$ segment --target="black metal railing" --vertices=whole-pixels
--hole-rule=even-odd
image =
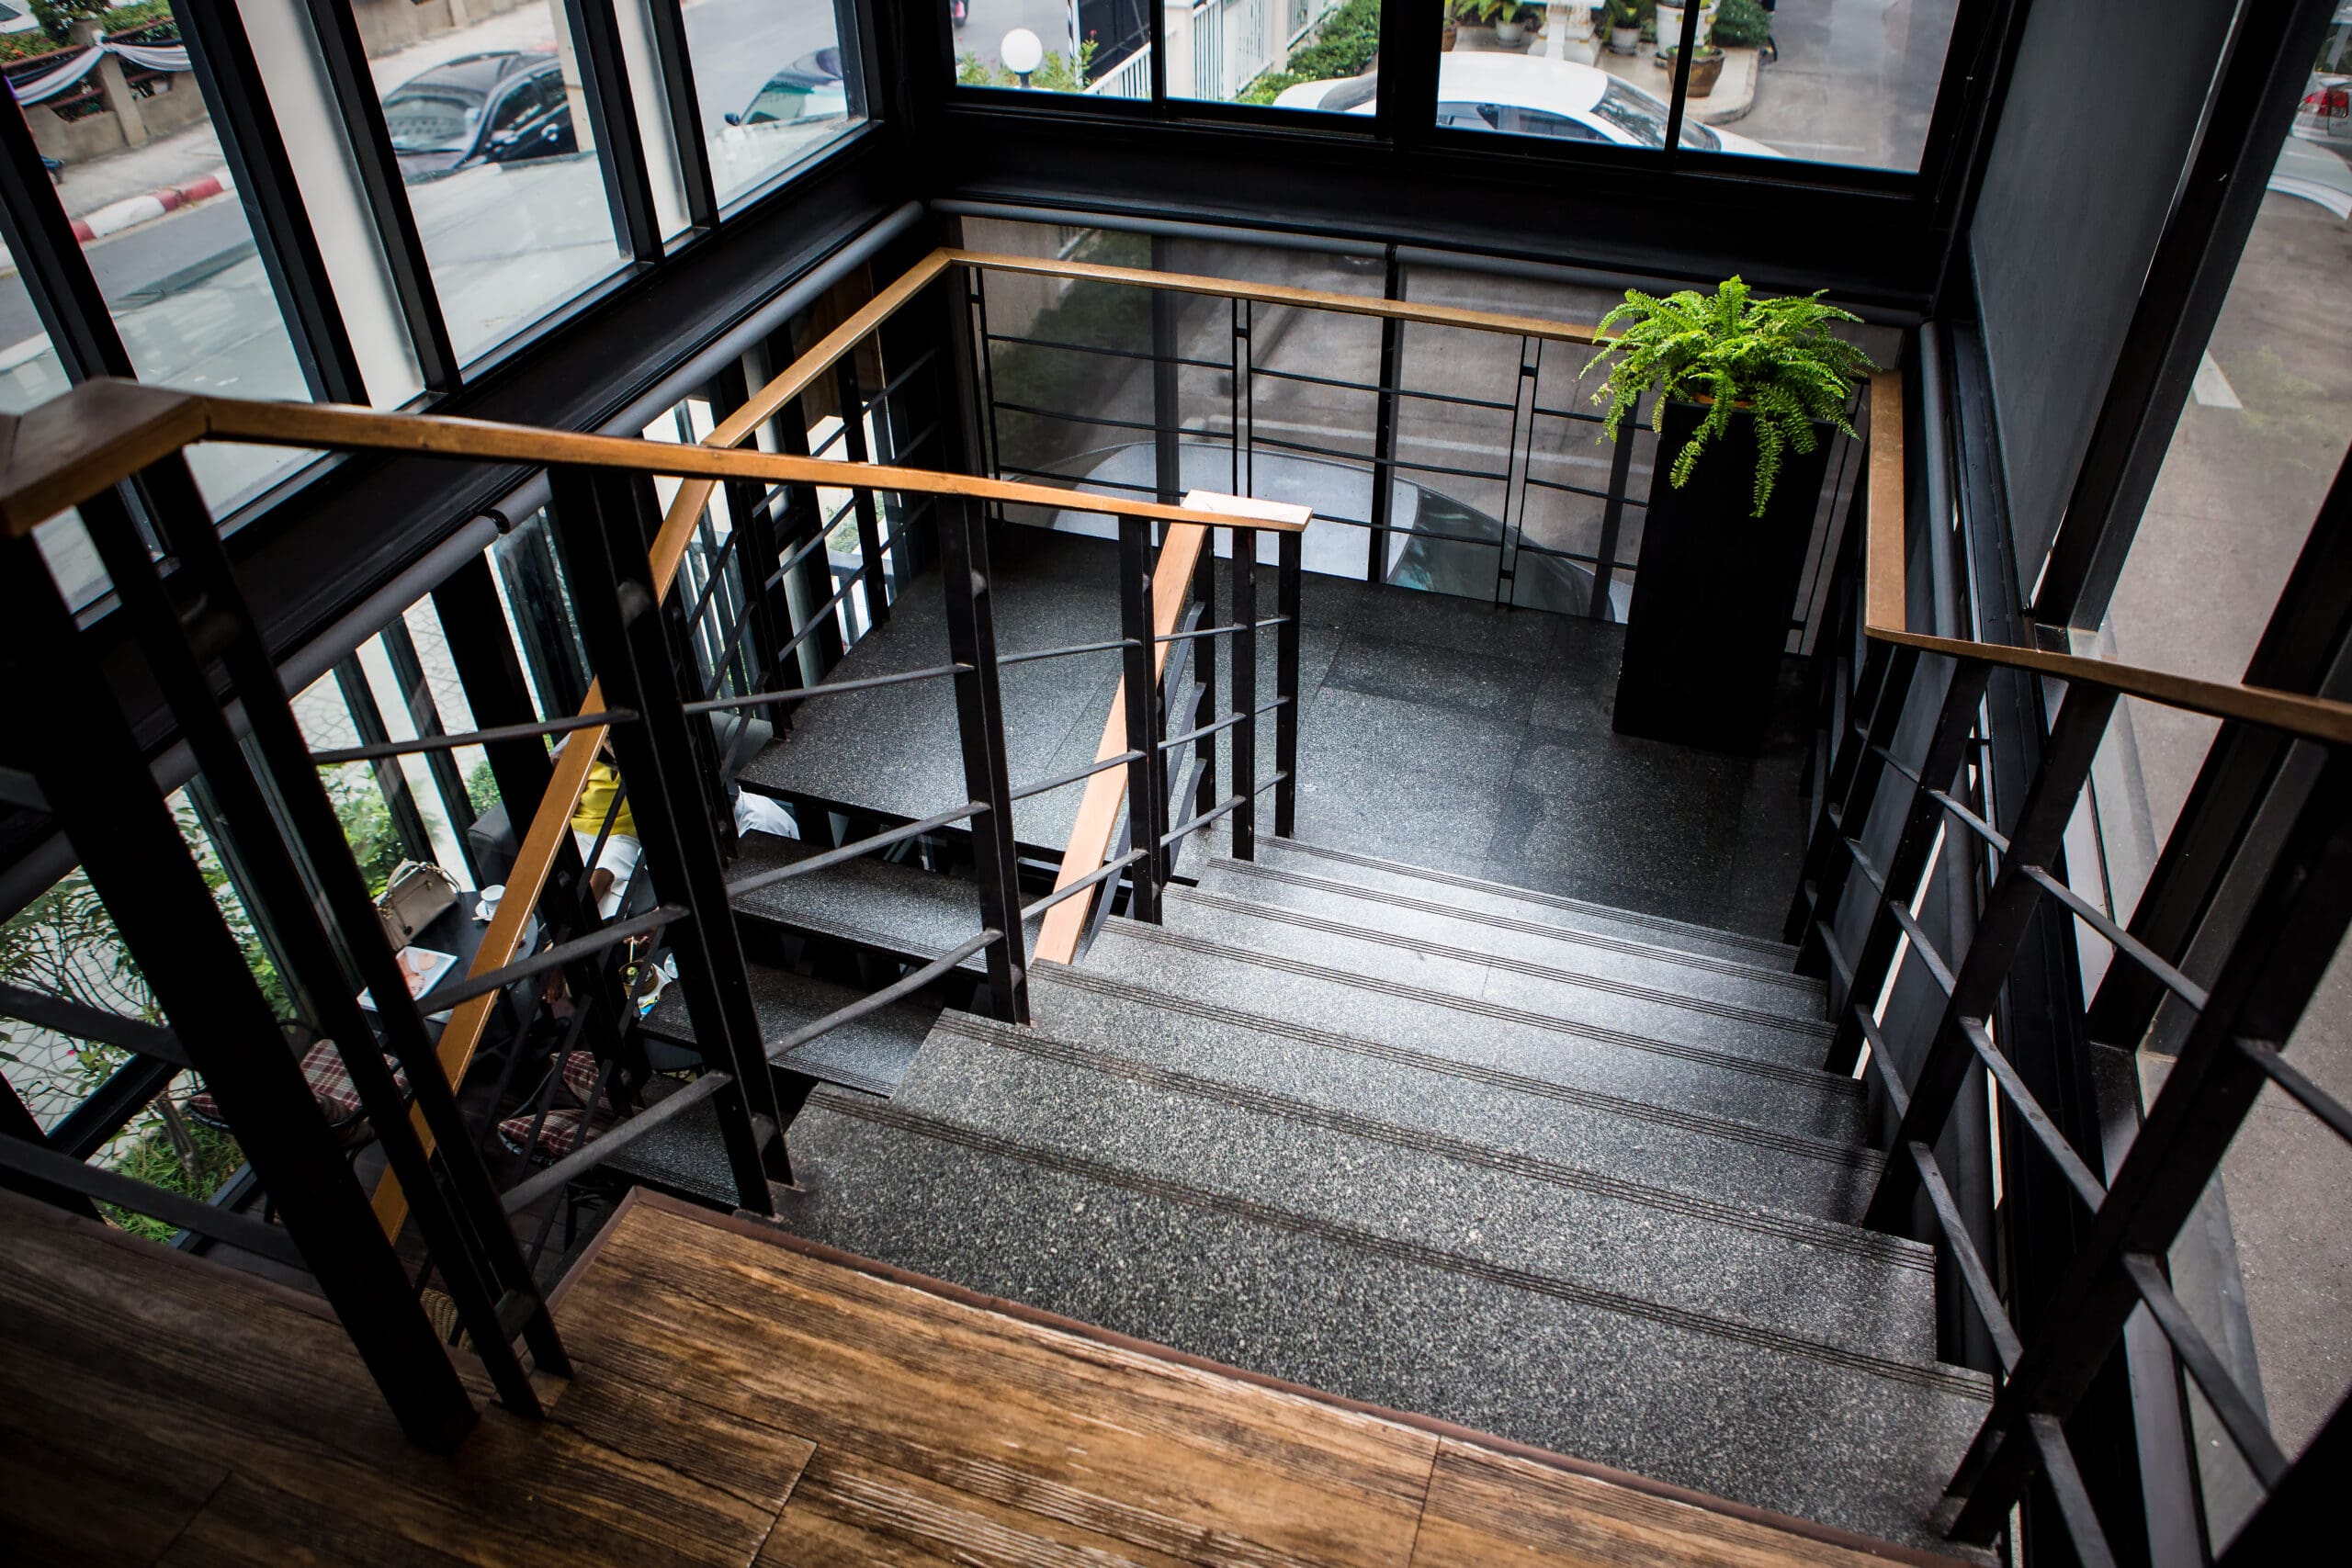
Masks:
[[[2274,1082],[2341,1137],[2352,1138],[2352,1116],[2280,1055],[2352,918],[2352,757],[2342,716],[2317,703],[2270,718],[2310,760],[2300,785],[2278,802],[2287,828],[2228,938],[2193,964],[2125,930],[2067,880],[2064,844],[2122,694],[2262,724],[2274,708],[2234,711],[2233,693],[2088,660],[2043,659],[2050,680],[2006,649],[1909,635],[1870,603],[1868,583],[1906,543],[1901,516],[1871,515],[1869,494],[1857,494],[1815,669],[1818,739],[1811,772],[1812,828],[1787,931],[1802,969],[1826,978],[1836,1032],[1825,1066],[1866,1074],[1888,1159],[1864,1208],[1865,1224],[1936,1242],[1964,1314],[1946,1354],[1984,1345],[1998,1393],[1949,1490],[1939,1522],[1956,1540],[1991,1545],[2021,1504],[2062,1535],[2080,1562],[2210,1560],[2184,1427],[2184,1372],[2265,1496],[2221,1560],[2261,1563],[2319,1527],[2319,1492],[2352,1441],[2344,1409],[2291,1464],[2222,1358],[2171,1292],[2166,1258],[2262,1086]],[[2031,936],[2053,919],[2101,942],[2189,1016],[2178,1055],[2143,1113],[2130,1069],[2102,1073],[2098,1053],[2130,1059],[2138,1041],[2093,1043],[2073,984],[2017,994],[2020,964],[2046,951]],[[2018,681],[2053,708],[2030,779],[2001,778],[1992,763],[1991,683]],[[1871,443],[1900,443],[1900,401],[1874,407]],[[2001,1158],[2008,1198],[1996,1211],[1977,1184]],[[2172,1539],[2158,1521],[2186,1517],[2191,1537]],[[1942,528],[1916,529],[1927,549],[1945,547]],[[2100,1082],[2133,1085],[2120,1110]],[[2018,1266],[2034,1257],[2056,1259],[2038,1276]],[[2100,1397],[2101,1380],[2141,1396]],[[1998,1125],[1985,1126],[1988,1082]]]

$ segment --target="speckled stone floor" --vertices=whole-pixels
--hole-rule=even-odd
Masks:
[[[1794,663],[1787,667],[1764,752],[1749,760],[1616,735],[1609,727],[1623,627],[1325,577],[1307,576],[1303,588],[1299,836],[1339,848],[1775,940],[1803,855],[1803,710]],[[913,818],[962,799],[949,693],[933,682],[810,704],[798,728],[744,771],[748,786],[848,802]],[[1111,570],[1116,552],[1105,543],[1013,527],[997,544],[999,645],[1006,652],[1115,636]],[[1106,654],[1015,666],[1004,682],[1014,784],[1079,768],[1091,757],[1115,675]],[[935,575],[909,583],[890,621],[853,650],[835,673],[843,680],[943,661],[945,645]],[[1057,847],[1078,797],[1072,785],[1021,803],[1015,817],[1023,841]],[[1272,694],[1270,633],[1261,658],[1261,690]],[[1261,739],[1261,770],[1272,772],[1272,735]],[[1272,571],[1261,577],[1261,607],[1272,609]]]

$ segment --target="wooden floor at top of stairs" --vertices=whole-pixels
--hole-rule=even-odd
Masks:
[[[1178,1563],[1466,1565],[1669,1563],[1739,1568],[1920,1557],[1693,1501],[1300,1394],[820,1257],[758,1226],[639,1192],[627,1201],[560,1294],[558,1316],[579,1370],[539,1425],[491,1407],[456,1458],[434,1458],[404,1444],[337,1325],[313,1301],[0,1193],[0,1513],[12,1562],[48,1562],[945,1564]]]

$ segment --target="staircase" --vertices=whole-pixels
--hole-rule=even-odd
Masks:
[[[1985,1412],[1989,1381],[1935,1359],[1932,1251],[1850,1223],[1882,1157],[1862,1145],[1860,1086],[1817,1068],[1826,1037],[1819,986],[1790,974],[1786,950],[1748,938],[1290,840],[1262,841],[1255,861],[1198,861],[1198,886],[1169,888],[1162,926],[1113,919],[1076,966],[1035,965],[1027,1028],[948,1010],[910,1052],[909,1009],[884,1015],[897,1045],[819,1091],[792,1130],[798,1190],[780,1196],[784,1228],[845,1251],[1243,1369],[1898,1542],[1934,1544],[1924,1517]],[[921,911],[931,873],[857,862],[846,903],[822,875],[798,882],[794,922],[919,958]],[[763,985],[772,1030],[833,999]]]

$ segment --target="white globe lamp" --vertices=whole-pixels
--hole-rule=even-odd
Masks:
[[[1004,67],[1015,73],[1021,87],[1029,88],[1031,74],[1041,65],[1044,56],[1043,45],[1035,34],[1026,28],[1016,28],[1007,32],[1000,43],[1000,57]]]

